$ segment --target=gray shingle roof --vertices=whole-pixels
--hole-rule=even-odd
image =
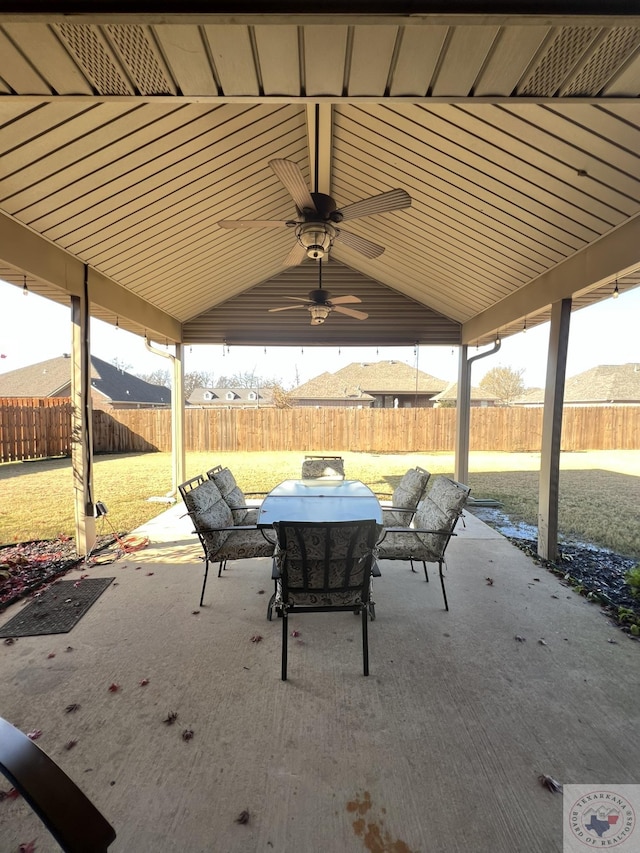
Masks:
[[[600,404],[612,402],[632,404],[640,404],[640,363],[629,363],[622,365],[599,365],[565,380],[564,403],[589,403]],[[520,404],[544,403],[544,389],[528,389],[516,402]]]
[[[379,361],[381,362],[351,363],[335,373],[325,372],[294,389],[291,393],[292,398],[319,399],[350,399],[357,398],[370,401],[373,394],[405,394],[418,392],[422,394],[435,395],[446,387],[446,382],[414,368],[403,362],[397,361]]]
[[[471,401],[476,401],[480,400],[489,401],[497,401],[499,397],[477,386],[472,386],[470,397]],[[457,382],[451,382],[442,392],[436,395],[433,399],[438,401],[451,400],[457,400]]]
[[[0,397],[43,397],[68,396],[71,382],[71,359],[68,354],[0,375]],[[171,400],[171,390],[165,387],[149,383],[100,359],[91,355],[91,383],[93,388],[113,403],[160,405],[169,405]]]

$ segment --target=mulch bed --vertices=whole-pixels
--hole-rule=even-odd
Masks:
[[[70,537],[60,537],[54,540],[38,540],[0,547],[0,612],[16,601],[41,589],[65,573],[85,563],[85,558],[77,556],[74,540]],[[116,542],[115,535],[104,535],[98,537],[93,553],[98,553]]]

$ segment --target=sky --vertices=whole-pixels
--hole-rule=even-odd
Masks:
[[[231,347],[228,351],[217,345],[185,347],[185,372],[205,371],[216,376],[253,372],[262,378],[279,380],[286,389],[302,383],[325,371],[335,372],[353,362],[391,360],[403,361],[425,372],[445,381],[457,381],[458,348],[420,346],[416,355],[414,347],[347,348]],[[59,356],[71,350],[70,309],[31,293],[25,296],[19,287],[0,281],[0,374]],[[598,365],[640,362],[640,287],[571,314],[567,378]],[[472,368],[472,384],[477,385],[487,371],[498,366],[520,370],[526,387],[545,387],[549,327],[547,323],[505,339],[499,352],[475,362]],[[142,338],[97,320],[91,320],[91,353],[110,363],[116,362],[129,372],[142,375],[169,368],[168,360],[147,351]],[[469,347],[468,356],[482,352],[486,347],[479,351]]]

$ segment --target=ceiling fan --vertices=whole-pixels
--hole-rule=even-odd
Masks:
[[[338,210],[335,200],[324,193],[310,192],[298,164],[291,160],[276,159],[268,162],[270,167],[290,194],[296,206],[297,218],[284,221],[258,220],[223,220],[218,223],[220,227],[227,229],[242,229],[291,228],[295,230],[296,243],[285,261],[285,267],[296,266],[307,257],[316,260],[322,259],[330,250],[335,240],[339,240],[364,256],[371,259],[378,257],[384,252],[384,247],[365,238],[339,228],[340,222],[406,208],[411,205],[411,197],[404,189],[396,189],[361,200]]]
[[[319,258],[318,265],[319,275],[318,288],[310,291],[307,298],[291,296],[281,297],[300,303],[295,305],[279,307],[269,309],[270,313],[278,312],[305,307],[311,315],[310,325],[322,325],[328,316],[333,311],[361,320],[368,319],[368,313],[351,308],[343,307],[347,304],[361,303],[361,299],[353,295],[348,295],[331,298],[330,292],[322,288],[322,260]]]

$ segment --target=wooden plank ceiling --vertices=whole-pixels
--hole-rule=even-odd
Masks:
[[[608,15],[583,17],[471,15],[395,16],[389,15],[171,15],[0,15],[0,276],[64,303],[78,288],[78,276],[86,264],[93,315],[151,337],[194,343],[344,344],[485,343],[547,320],[551,302],[572,294],[576,308],[609,296],[617,278],[619,291],[638,285],[640,252],[640,18]],[[276,157],[297,162],[310,189],[330,194],[340,207],[399,186],[411,195],[411,208],[348,221],[346,230],[386,247],[382,255],[371,260],[337,240],[323,269],[324,282],[333,295],[357,294],[370,319],[363,321],[332,313],[324,325],[311,327],[306,310],[269,313],[287,295],[305,296],[318,282],[313,261],[288,270],[283,263],[296,241],[291,228],[224,230],[216,223],[226,219],[289,220],[296,216],[293,201],[267,163]]]

